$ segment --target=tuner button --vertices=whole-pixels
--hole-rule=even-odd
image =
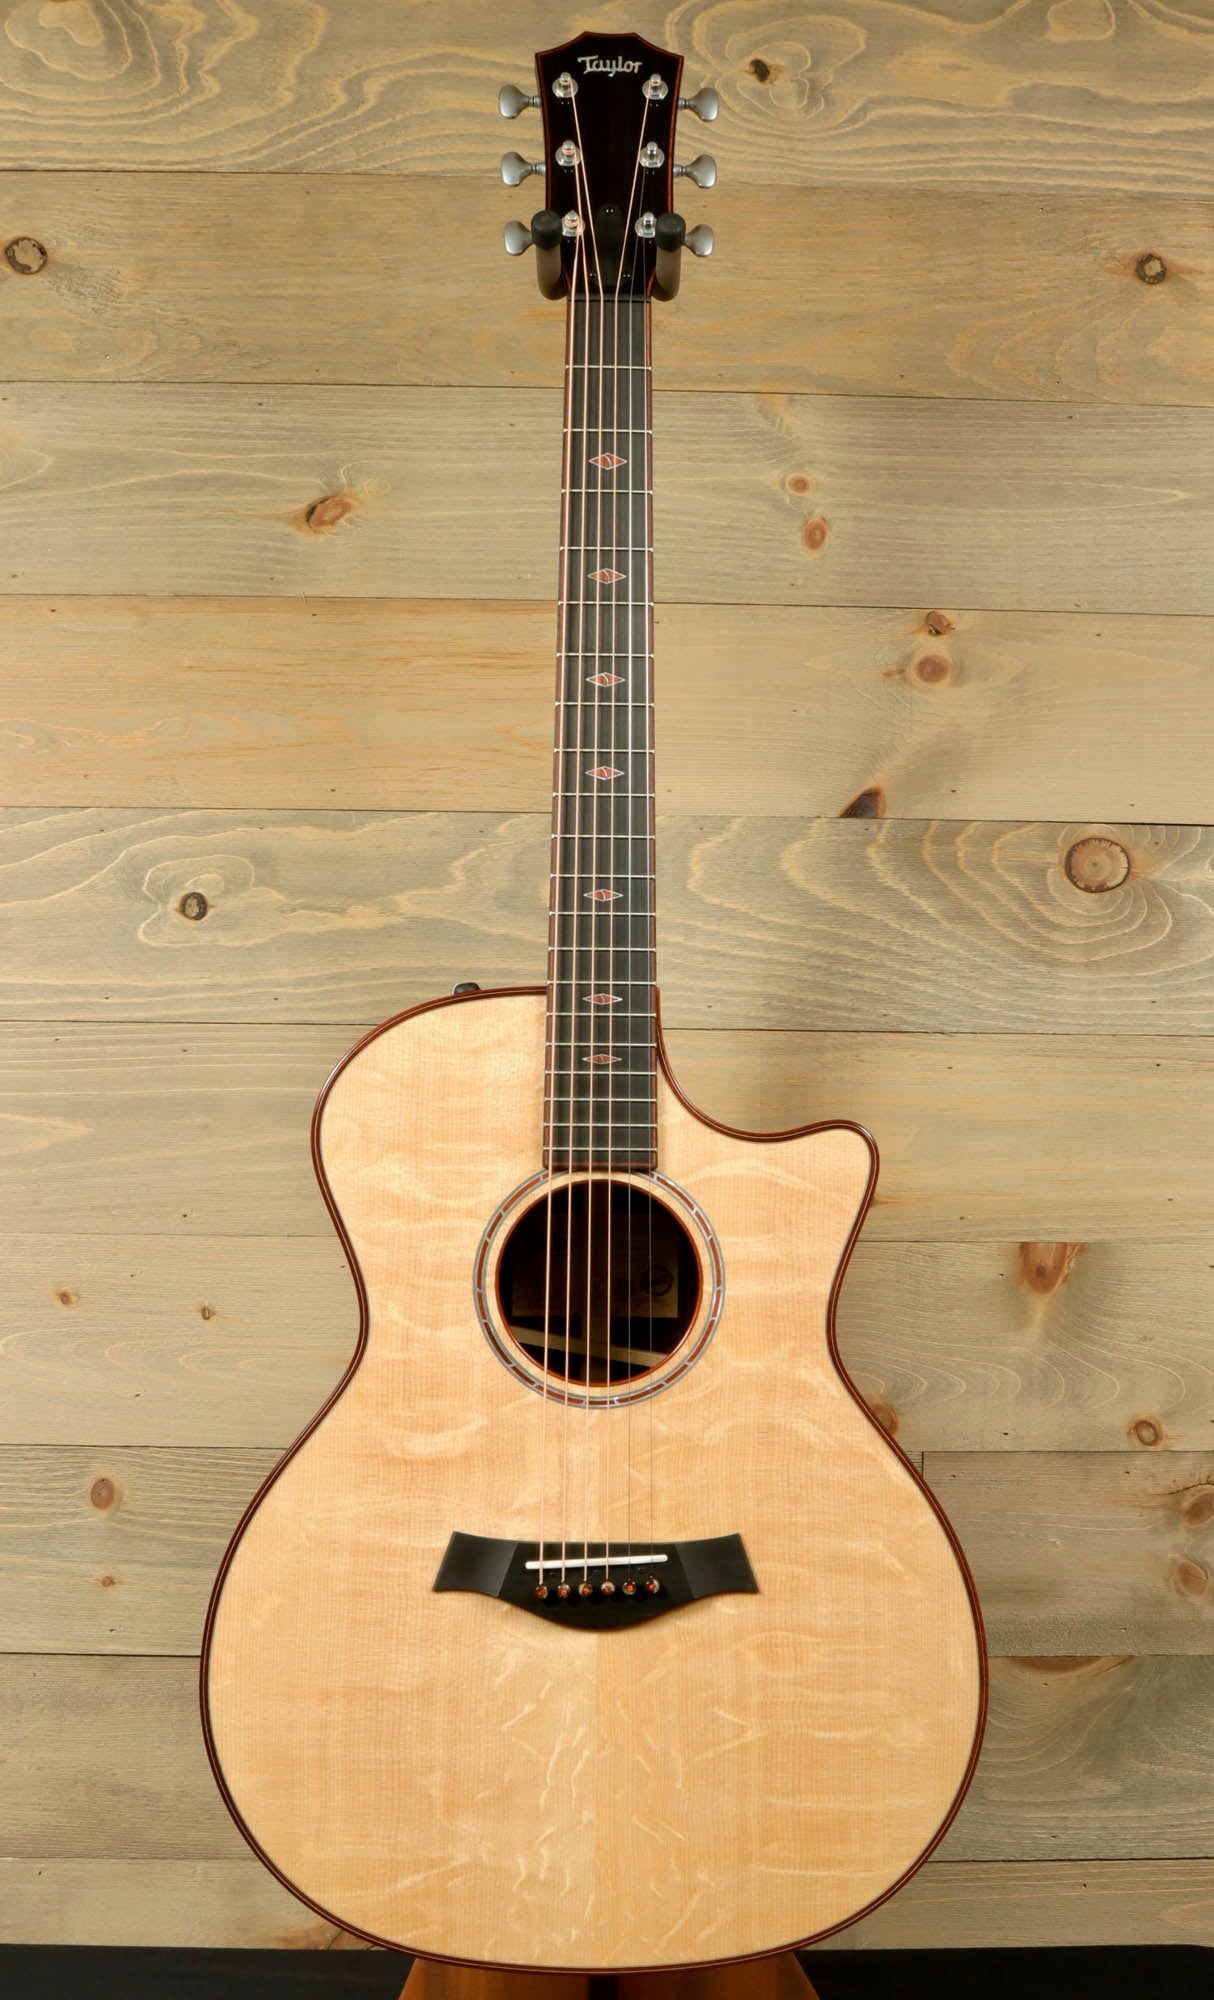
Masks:
[[[698,156],[687,165],[676,165],[673,170],[675,175],[689,177],[701,189],[711,188],[716,184],[717,170],[715,159],[705,154]]]
[[[532,163],[527,161],[515,150],[504,154],[500,164],[501,178],[505,185],[512,187],[519,186],[528,176],[541,174],[545,171],[543,162]]]
[[[684,246],[697,258],[712,256],[715,245],[714,231],[706,224],[698,224],[687,233]]]
[[[689,109],[705,122],[712,122],[717,118],[719,110],[719,96],[717,91],[710,86],[706,86],[692,96],[680,97],[678,101],[680,109]]]
[[[523,254],[533,241],[531,229],[525,224],[515,219],[504,224],[503,239],[506,254],[513,257]]]
[[[505,118],[512,119],[520,115],[523,109],[539,107],[541,101],[538,95],[530,95],[511,84],[505,84],[499,89],[498,100],[499,113]]]

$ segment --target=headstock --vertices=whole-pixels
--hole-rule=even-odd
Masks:
[[[507,223],[504,247],[514,256],[535,244],[540,289],[548,297],[618,295],[673,297],[678,288],[682,247],[699,256],[711,254],[714,237],[705,224],[688,232],[673,203],[673,183],[681,175],[703,189],[716,183],[716,163],[705,154],[684,167],[673,164],[675,126],[680,106],[709,121],[718,115],[717,93],[707,87],[692,98],[679,98],[682,58],[634,35],[583,34],[565,45],[536,55],[538,92],[532,96],[508,84],[498,94],[501,114],[511,119],[530,107],[542,110],[545,158],[531,162],[514,151],[502,159],[502,178],[513,187],[532,175],[545,175],[547,204],[527,224]]]

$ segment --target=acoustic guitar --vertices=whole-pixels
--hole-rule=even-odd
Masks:
[[[689,1103],[668,1063],[655,986],[651,310],[679,287],[683,254],[712,247],[675,212],[675,175],[711,186],[712,161],[671,166],[682,60],[633,35],[584,35],[536,58],[537,91],[503,90],[504,115],[540,109],[543,160],[506,155],[507,181],[545,174],[547,206],[507,231],[508,250],[533,250],[542,293],[567,302],[548,976],[543,987],[456,991],[393,1018],[362,1039],[324,1085],[312,1127],[316,1169],[362,1308],[356,1353],[337,1389],[271,1475],[240,1523],[215,1583],[203,1647],[203,1721],[217,1779],[235,1821],[268,1868],[313,1910],[368,1941],[463,1964],[574,1972],[685,1968],[773,1953],[837,1930],[890,1896],[930,1853],[955,1815],[974,1768],[984,1715],[985,1663],[978,1605],[964,1559],[939,1503],[867,1408],[836,1351],[834,1302],[877,1176],[874,1141],[847,1120],[763,1134],[733,1130]],[[711,119],[716,95],[703,90],[689,106]]]

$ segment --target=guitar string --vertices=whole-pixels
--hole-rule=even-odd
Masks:
[[[634,968],[634,853],[634,831],[636,827],[636,745],[633,738],[636,695],[632,681],[632,623],[634,619],[634,551],[632,547],[632,315],[640,257],[640,244],[634,248],[628,281],[628,311],[624,349],[624,378],[620,378],[620,289],[624,280],[624,255],[632,239],[646,124],[652,100],[646,96],[642,113],[618,263],[612,303],[612,458],[620,458],[620,379],[628,384],[628,453],[623,467],[628,495],[626,550],[624,554],[624,615],[626,619],[626,663],[623,694],[628,714],[628,746],[624,792],[624,838],[620,838],[620,817],[617,813],[610,853],[621,849],[626,867],[626,919],[629,947],[624,956],[630,979]],[[614,1195],[609,1181],[606,1211],[606,1407],[604,1411],[604,1554],[610,1557],[610,1527],[612,1523],[612,1306],[612,1218]],[[626,1355],[632,1353],[632,1171],[623,1215],[626,1234],[626,1289],[622,1333]],[[624,1490],[628,1554],[632,1554],[632,1398],[628,1398],[624,1423]],[[617,568],[620,533],[620,491],[616,482],[617,466],[613,466],[609,500],[612,507],[612,568]],[[636,1040],[635,987],[630,984],[625,1019],[629,1026],[624,1057],[631,1072]],[[613,917],[608,928],[608,976],[606,992],[616,991],[616,928]],[[614,1168],[614,1078],[608,1074],[608,1168]],[[619,619],[612,615],[612,673],[620,645]],[[616,692],[612,691],[612,765],[616,760]],[[630,1073],[624,1099],[631,1113],[635,1103]],[[614,1008],[608,1008],[608,1030],[614,1051]],[[604,1563],[604,1579],[611,1575]]]
[[[595,1074],[593,1038],[587,1032],[586,1133],[585,1316],[583,1326],[584,1409],[582,1502],[583,1524],[582,1588],[589,1589],[592,1345],[595,1184]],[[604,286],[575,93],[570,100],[576,145],[575,182],[582,203],[582,239],[589,238],[599,299],[597,374],[600,453],[603,418]],[[589,257],[585,257],[587,329],[582,408],[582,472],[580,476],[582,564],[580,598],[586,600],[590,454],[590,330],[593,320]],[[590,862],[589,877],[592,887],[598,887],[598,786],[607,780],[593,779],[591,793]],[[597,991],[597,902],[592,898],[589,920],[588,981],[582,999]],[[570,1029],[571,1056],[574,1061],[578,1038],[577,952],[575,948]],[[595,512],[595,572],[603,568],[601,478]],[[576,895],[571,927],[575,941],[581,916],[582,878],[575,864],[571,885]],[[595,683],[593,704],[594,770],[599,769],[599,686]],[[602,645],[602,596],[595,599],[594,646],[596,661]],[[585,679],[585,649],[579,649],[579,724]],[[576,1087],[571,1079],[571,1120]],[[579,726],[579,747],[584,745],[584,730]],[[610,1200],[609,1177],[604,1184]]]
[[[543,1314],[543,1372],[541,1412],[538,1587],[546,1589],[547,1444],[550,1385],[556,1078],[559,1041],[560,960],[560,885],[564,835],[565,765],[567,754],[567,643],[569,550],[568,517],[571,484],[573,362],[575,329],[574,300],[571,294],[566,327],[564,437],[562,459],[562,545],[560,562],[556,684],[557,722],[553,780],[553,877],[550,896],[549,950],[551,989],[546,1058],[546,1133],[542,1133],[541,1157],[547,1154],[548,1178],[546,1206]],[[565,1572],[565,1550],[562,1542],[561,1579]]]
[[[645,510],[646,581],[644,664],[644,712],[649,726],[645,781],[647,796],[653,791],[653,754],[656,723],[654,659],[652,561],[653,534],[651,442],[652,406],[651,306],[647,296],[643,308],[643,344],[644,350],[642,450],[643,495]],[[657,1164],[657,1020],[655,931],[656,879],[650,880],[649,925],[646,941],[647,1005],[649,1010],[651,1059],[651,1102],[654,1171]],[[647,1213],[647,1257],[646,1276],[648,1353],[654,1353],[654,1270],[653,1235],[654,1197],[650,1195]],[[648,1548],[655,1548],[654,1470],[656,1396],[652,1393],[648,1397]],[[646,869],[651,878],[654,874],[653,808],[646,809]]]
[[[635,880],[634,857],[636,817],[635,742],[636,689],[633,650],[635,611],[634,592],[633,499],[634,485],[633,442],[634,398],[633,394],[635,301],[642,256],[639,238],[632,254],[628,297],[626,354],[627,408],[627,556],[625,682],[628,721],[627,736],[626,836],[621,843],[628,869],[629,947],[626,957],[630,982],[635,969],[635,920],[631,905]],[[633,1354],[632,1258],[633,1180],[630,1172],[625,1210],[626,1248],[624,1340],[625,1356]],[[634,1585],[632,1569],[633,1398],[627,1397],[625,1427],[625,1483],[627,1552],[626,1581]],[[625,221],[624,244],[632,239],[647,118],[652,100],[646,94]],[[613,399],[613,455],[617,457],[620,391],[619,326],[623,246],[615,283],[615,393]],[[630,1015],[627,1053],[630,1067],[637,1035],[634,1008],[637,989],[631,982],[628,987]],[[612,930],[608,991],[614,991],[614,934]],[[613,488],[613,530],[619,525],[618,496]],[[626,1098],[631,1110],[633,1092],[631,1076]],[[615,711],[613,703],[612,720],[613,754],[615,742]],[[613,631],[613,657],[619,634]],[[608,1386],[610,1390],[610,1365],[608,1361]],[[610,1488],[608,1457],[608,1499]]]
[[[568,1037],[568,1121],[565,1193],[565,1288],[562,1438],[562,1535],[560,1587],[568,1588],[572,1323],[572,1284],[574,1235],[575,1031],[577,995],[577,914],[569,922],[563,915],[558,926],[567,929],[569,962]],[[575,578],[576,598],[574,657],[578,675],[576,710],[569,701],[570,691],[566,672],[564,694],[568,712],[575,713],[572,854],[559,853],[553,900],[560,911],[564,859],[570,860],[569,880],[578,880],[582,810],[583,680],[581,672],[585,632],[585,500],[578,517],[579,565]],[[574,329],[571,358],[570,477],[567,498],[567,537],[572,555],[573,458],[576,435],[577,315],[580,273],[584,280],[586,260],[584,230],[575,239],[569,313]],[[560,970],[562,953],[559,949],[554,971],[558,981],[553,998],[559,1024]],[[589,331],[587,311],[582,314],[582,348],[586,354]],[[551,1112],[551,1133],[556,1131],[556,1103]],[[568,847],[568,832],[561,847]]]

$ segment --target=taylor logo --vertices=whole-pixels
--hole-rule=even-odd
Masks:
[[[640,60],[625,60],[618,58],[605,58],[593,55],[583,55],[577,58],[582,65],[585,73],[600,73],[611,76],[634,73],[640,70],[642,64]]]

